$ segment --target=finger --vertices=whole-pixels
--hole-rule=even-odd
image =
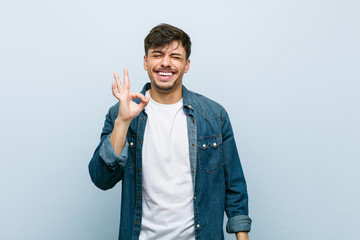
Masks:
[[[130,92],[130,84],[128,70],[126,67],[124,70],[124,90],[128,92]]]
[[[116,83],[114,82],[112,82],[112,92],[115,98],[116,97],[118,100],[120,96],[119,97],[119,93],[116,89]]]
[[[150,101],[150,97],[146,97],[142,94],[137,92],[134,92],[130,94],[131,98],[132,99],[137,98],[141,99],[141,102],[137,105],[142,109],[144,109],[149,102]]]
[[[117,88],[120,93],[122,89],[123,88],[121,82],[121,81],[117,72],[114,72],[113,74],[115,79]]]
[[[150,97],[148,96],[144,96],[144,99],[141,100],[144,102],[149,102],[150,101]]]
[[[142,102],[138,104],[143,110],[149,102],[150,98],[146,98],[146,99],[144,102],[142,99]]]
[[[149,100],[149,98],[144,96],[144,95],[138,92],[134,92],[130,94],[130,98],[133,99],[137,98],[141,99],[142,102],[148,102]]]

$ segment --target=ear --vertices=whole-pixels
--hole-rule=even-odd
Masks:
[[[147,65],[147,58],[145,54],[144,57],[144,70],[147,71],[148,70]]]
[[[190,65],[190,59],[188,59],[186,60],[185,71],[183,72],[187,73],[189,69]]]

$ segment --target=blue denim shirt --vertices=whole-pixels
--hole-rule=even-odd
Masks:
[[[221,105],[203,96],[188,90],[183,85],[183,110],[187,117],[190,162],[194,192],[194,224],[196,240],[224,240],[223,227],[224,210],[229,218],[226,227],[227,232],[232,233],[243,231],[250,231],[251,221],[248,215],[248,200],[247,189],[228,114]],[[109,139],[118,113],[119,103],[109,109],[101,135],[101,140],[89,164],[89,172],[92,180],[96,186],[103,190],[110,189],[122,180],[122,192],[119,240],[138,240],[141,228],[142,212],[142,153],[143,139],[147,118],[145,111],[141,112],[130,124],[127,134],[125,147],[118,157],[115,152]],[[150,88],[150,83],[146,83],[142,91],[143,95]],[[139,98],[134,100],[139,102]]]

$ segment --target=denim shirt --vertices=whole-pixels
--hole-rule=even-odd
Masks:
[[[248,215],[248,198],[246,184],[235,142],[229,116],[221,105],[201,95],[188,90],[183,85],[183,110],[187,117],[187,124],[190,162],[194,192],[193,204],[194,208],[194,224],[196,240],[224,240],[223,228],[224,210],[229,218],[226,227],[227,232],[232,233],[243,231],[250,231],[251,221]],[[113,129],[115,120],[118,114],[119,102],[109,109],[101,135],[101,140],[89,164],[89,173],[94,184],[102,190],[106,190],[115,186],[118,182],[122,180],[121,210],[119,240],[138,240],[141,228],[142,212],[142,153],[143,139],[147,118],[145,111],[141,112],[130,124],[127,134],[125,147],[118,157],[115,152],[110,141],[110,134]],[[141,92],[143,94],[150,89],[150,83],[147,83]],[[133,100],[139,104],[140,99]]]

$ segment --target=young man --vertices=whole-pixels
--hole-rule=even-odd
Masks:
[[[190,240],[224,240],[223,229],[224,210],[229,218],[226,229],[230,233],[236,233],[237,239],[246,240],[250,230],[251,220],[248,215],[248,201],[246,185],[229,118],[223,107],[210,99],[186,89],[182,84],[183,75],[189,70],[191,47],[190,37],[180,29],[170,25],[163,24],[153,28],[145,39],[144,69],[148,72],[150,83],[146,84],[141,92],[130,93],[130,84],[127,70],[124,71],[124,83],[122,84],[117,73],[113,73],[116,81],[112,86],[112,92],[119,102],[109,109],[101,135],[101,140],[89,164],[90,177],[97,187],[104,190],[112,188],[117,182],[122,181],[121,217],[119,240],[175,240],[179,239]]]

